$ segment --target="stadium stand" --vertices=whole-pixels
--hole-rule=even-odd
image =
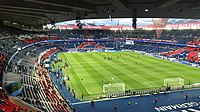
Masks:
[[[15,104],[9,101],[7,93],[6,95],[3,89],[4,88],[0,88],[0,107],[1,111],[6,112],[18,111],[20,109],[21,111],[21,108],[20,108]]]
[[[67,104],[64,104],[62,98],[57,95],[58,94],[55,90],[51,83],[51,79],[48,78],[50,77],[46,74],[45,69],[41,69],[37,70],[34,66],[36,66],[34,64],[36,60],[34,57],[39,54],[35,54],[37,50],[36,51],[32,51],[30,54],[26,53],[30,51],[28,50],[37,49],[37,47],[31,47],[26,50],[20,53],[16,56],[15,61],[12,61],[12,65],[18,65],[17,70],[17,72],[21,74],[23,77],[23,81],[24,87],[22,91],[23,92],[19,94],[18,98],[44,111],[68,111],[67,107],[66,109]],[[55,49],[51,50],[50,50],[41,57],[41,60],[45,60],[51,53],[55,51]],[[40,49],[40,46],[39,49],[40,53],[44,51],[42,50],[47,50],[45,49]],[[34,71],[34,67],[37,71],[35,73]],[[23,57],[23,59],[19,58],[22,57]],[[15,67],[16,66],[12,67],[15,68]],[[20,64],[19,62],[20,59]]]
[[[200,19],[181,19],[184,18],[199,18],[200,0],[93,0],[11,0],[2,0],[0,3],[0,102],[0,112],[133,112],[179,112],[200,112],[200,83],[198,71],[200,67]],[[61,52],[67,52],[71,54],[77,53],[70,60],[70,55],[65,57],[67,59],[59,59]],[[64,64],[64,66],[53,67],[55,63]],[[115,88],[120,90],[123,88],[122,92],[113,92]],[[73,60],[77,61],[75,65],[71,64]],[[108,93],[104,92],[110,87],[111,89]],[[175,86],[170,86],[170,83],[175,82]],[[80,55],[77,52],[87,52]],[[65,20],[72,20],[65,24]],[[168,17],[174,17],[179,19],[173,19]],[[123,22],[118,18],[124,18]],[[108,18],[107,20],[98,18]],[[98,20],[91,20],[87,21],[94,18]],[[75,67],[79,68],[76,72]],[[89,87],[91,85],[96,87]],[[103,89],[104,93],[100,90]]]
[[[17,29],[16,32],[23,32],[21,33],[11,34],[7,33],[3,33],[2,36],[7,36],[6,39],[1,39],[0,42],[1,50],[0,61],[1,82],[3,79],[3,71],[7,72],[11,72],[18,75],[22,77],[22,81],[23,85],[22,91],[17,95],[17,98],[23,101],[28,105],[38,108],[39,110],[52,112],[53,111],[59,112],[61,111],[66,112],[71,111],[69,104],[70,103],[69,99],[72,101],[77,102],[77,99],[68,98],[74,96],[70,95],[66,88],[64,89],[65,84],[60,85],[60,83],[58,82],[55,74],[48,71],[45,67],[45,60],[49,59],[50,56],[59,50],[80,49],[85,49],[82,51],[89,49],[117,49],[141,51],[148,53],[158,54],[160,53],[164,56],[168,57],[183,58],[189,61],[189,62],[198,63],[198,57],[199,49],[193,46],[198,46],[200,43],[198,39],[199,31],[195,30],[173,31],[164,31],[163,35],[159,38],[155,38],[154,31],[146,31],[138,30],[132,33],[128,31],[127,32],[123,31],[123,32],[118,31],[116,32],[105,30],[68,30],[66,35],[63,34],[48,36],[33,33],[35,35],[29,35],[33,32],[24,32]],[[2,102],[0,106],[6,111],[10,111],[20,109],[23,111],[26,109],[22,109],[17,105],[11,102],[5,93],[1,92]],[[155,90],[141,91],[131,91],[126,93],[120,94],[110,94],[106,96],[110,98],[140,94],[145,94],[153,92],[165,92],[165,89],[162,90],[156,89]],[[134,44],[126,44],[126,39],[134,40]],[[17,54],[13,57],[8,66],[6,60],[11,58],[17,51]],[[191,46],[185,46],[173,45],[176,44],[185,44]],[[25,46],[30,45],[30,44],[34,45],[26,48],[22,48]],[[46,40],[56,41],[54,42],[46,42]],[[93,41],[86,39],[94,39]],[[164,44],[159,43],[164,41]],[[5,32],[7,30],[4,28]],[[2,87],[2,81],[1,84]]]
[[[9,97],[7,96],[9,96],[6,92],[2,85],[3,75],[4,71],[7,58],[5,55],[1,54],[0,55],[0,107],[1,111],[9,112],[12,111],[17,111],[22,108],[20,108],[15,104],[10,101],[9,102]]]

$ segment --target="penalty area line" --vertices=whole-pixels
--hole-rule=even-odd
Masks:
[[[88,94],[92,95],[93,94],[98,94],[103,92],[90,92],[86,86],[85,86],[84,82],[80,79],[79,75],[77,75],[79,79],[88,93]]]
[[[91,93],[88,89],[80,78],[78,74],[77,75],[80,81],[81,82],[88,93],[91,94]]]
[[[154,87],[148,83],[149,82],[143,82],[146,84],[151,87]]]

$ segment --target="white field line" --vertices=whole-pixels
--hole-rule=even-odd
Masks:
[[[88,93],[90,94],[91,93],[87,88],[80,78],[79,75],[77,75],[79,79],[85,88]]]
[[[68,62],[67,61],[68,67],[66,67],[71,69],[72,68],[70,63]]]
[[[150,75],[146,75],[144,78],[143,75],[138,74],[135,74],[131,75],[126,75],[116,76],[112,76],[117,78],[124,77],[128,76],[132,78],[134,77],[134,79],[143,79],[153,77]],[[161,79],[158,81],[148,81],[148,80],[145,82],[162,82],[162,80],[163,80],[163,83],[165,78],[162,79]],[[142,77],[139,77],[140,76]]]
[[[68,68],[72,68],[70,63],[68,59],[65,57],[64,60],[65,58],[65,63],[69,64],[68,65]]]
[[[151,85],[147,82],[143,82],[146,84],[151,87],[153,86]]]
[[[89,94],[91,93],[87,88],[80,78],[78,74],[77,75],[78,77],[81,82],[86,90]],[[69,61],[67,60],[65,60],[69,63],[67,64],[70,65]],[[75,72],[76,72],[76,71],[75,70]]]
[[[92,94],[98,94],[103,92],[90,92],[87,87],[85,86],[85,84],[82,82],[82,80],[80,80],[80,77],[77,75],[82,84],[82,83],[87,92],[92,95]],[[71,82],[70,83],[71,83]],[[71,84],[72,85],[72,84]]]
[[[164,80],[159,80],[157,81],[145,81],[148,83],[159,82],[163,82],[164,84]]]
[[[160,87],[159,85],[158,86],[153,86],[153,85],[151,85],[150,83],[154,83],[154,82],[162,82],[162,81],[146,81],[146,82],[144,82],[146,85],[148,85],[149,87]],[[114,78],[114,79],[111,79],[114,80],[116,83],[120,83],[116,81],[116,80],[114,80],[115,79],[115,77],[118,78],[118,77],[124,77],[124,76],[114,76],[110,78]],[[134,75],[126,75],[126,76],[135,76],[139,74],[134,74]],[[129,89],[136,89],[136,88],[129,88]],[[164,81],[163,81],[164,82]],[[122,82],[123,83],[123,82]]]
[[[99,93],[103,94],[103,90],[102,92],[89,92],[90,95],[95,94],[101,94]]]
[[[85,63],[92,64],[96,64],[96,62],[103,62],[101,61],[97,61],[93,62],[85,62],[75,63],[71,63],[69,64],[71,68],[71,64],[72,66],[75,65],[79,65],[83,63],[84,64]],[[79,79],[86,89],[89,94],[94,94],[103,93],[101,92],[90,92],[88,89],[80,79],[79,75],[78,77]],[[159,87],[157,86],[153,86],[148,83],[152,83],[152,81],[147,81],[148,82],[144,82],[145,84],[151,87]],[[112,64],[124,64],[124,62],[116,63],[109,63],[110,60],[105,60],[107,63]],[[138,75],[139,74],[136,74],[132,75],[125,75],[128,76],[133,77]],[[110,78],[117,77],[115,78],[122,77],[126,77],[124,76],[114,76]],[[171,73],[178,73],[176,72],[167,72],[168,74]],[[160,81],[153,81],[154,82],[162,82]],[[117,83],[120,83],[115,80],[114,81]],[[132,89],[136,89],[134,88],[129,88]],[[69,63],[69,62],[67,59],[68,63]],[[151,77],[150,75],[149,77]]]
[[[101,92],[90,92],[83,82],[82,81],[79,76],[80,75],[77,75],[79,79],[85,88],[88,93],[90,94],[94,94],[103,93]]]
[[[98,62],[103,62],[101,61],[96,61],[94,62],[85,62],[75,63],[71,63],[71,65],[75,65],[86,64],[96,64],[97,66]],[[125,62],[112,63],[108,61],[107,63],[107,60],[105,64],[101,64],[101,65],[105,65],[110,64],[108,65],[117,64],[125,64]],[[126,61],[126,63],[127,63],[127,62]],[[129,62],[128,61],[128,63],[129,63]]]
[[[120,82],[116,81],[114,77],[116,76],[110,78],[115,82],[118,83]]]
[[[84,81],[83,83],[78,74],[77,75],[78,77],[81,82],[86,90],[89,94],[98,94],[103,92],[90,92],[86,86],[85,87]],[[72,68],[71,65],[73,66],[73,64],[71,64],[68,60],[66,61],[71,68]],[[79,63],[79,65],[80,65],[80,64]],[[76,71],[75,70],[75,72],[76,72]]]
[[[132,75],[125,75],[117,76],[113,76],[110,78],[114,77],[118,78],[119,77],[123,77],[130,76],[128,77],[137,76],[139,74],[134,74]]]

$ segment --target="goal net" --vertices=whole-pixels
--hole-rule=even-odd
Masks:
[[[123,83],[113,83],[111,84],[104,84],[103,87],[103,92],[106,93],[118,93],[125,92],[125,84]]]
[[[184,84],[184,79],[180,78],[167,78],[169,79],[164,79],[164,86],[183,86]]]

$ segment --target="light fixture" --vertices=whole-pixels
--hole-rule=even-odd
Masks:
[[[150,10],[147,8],[145,8],[144,11],[147,12]]]

